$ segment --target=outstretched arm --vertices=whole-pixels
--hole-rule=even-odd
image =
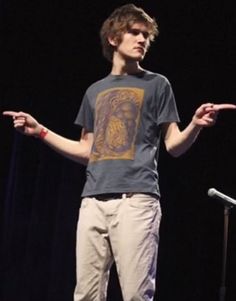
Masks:
[[[200,132],[203,127],[209,127],[214,125],[218,114],[221,110],[230,109],[236,109],[236,105],[232,104],[217,104],[207,103],[202,105],[196,110],[194,115],[191,121],[187,127],[182,131],[181,131],[176,123],[167,123],[163,125],[164,141],[168,152],[175,157],[177,157],[184,153],[193,143],[196,139]]]
[[[15,129],[25,135],[32,136],[39,138],[53,149],[64,156],[70,159],[80,163],[86,165],[89,159],[90,154],[93,141],[93,133],[87,132],[84,128],[82,131],[81,137],[79,141],[70,140],[61,136],[46,128],[41,124],[34,118],[29,114],[23,112],[5,111],[3,115],[12,117]]]

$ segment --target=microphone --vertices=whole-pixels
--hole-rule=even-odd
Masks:
[[[210,188],[208,191],[208,196],[214,198],[218,199],[219,200],[225,204],[226,205],[230,205],[231,207],[236,206],[236,200],[218,191],[214,188]]]

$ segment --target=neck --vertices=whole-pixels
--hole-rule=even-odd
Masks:
[[[122,60],[116,56],[114,56],[113,59],[111,73],[113,75],[122,75],[135,74],[140,72],[143,70],[140,66],[138,61],[129,60]]]

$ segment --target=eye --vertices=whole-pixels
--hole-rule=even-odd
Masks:
[[[148,39],[150,36],[149,32],[145,31],[142,32],[142,33],[145,39]]]
[[[137,36],[141,33],[145,39],[148,39],[150,35],[149,36],[149,32],[145,31],[142,31],[138,29],[129,29],[128,32],[129,33],[135,36]]]
[[[130,29],[128,32],[131,34],[135,36],[139,35],[140,31],[141,30],[135,29]]]

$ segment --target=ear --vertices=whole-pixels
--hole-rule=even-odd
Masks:
[[[115,38],[111,36],[109,36],[108,39],[108,41],[110,44],[111,45],[114,47],[118,46],[118,43],[117,38]]]

